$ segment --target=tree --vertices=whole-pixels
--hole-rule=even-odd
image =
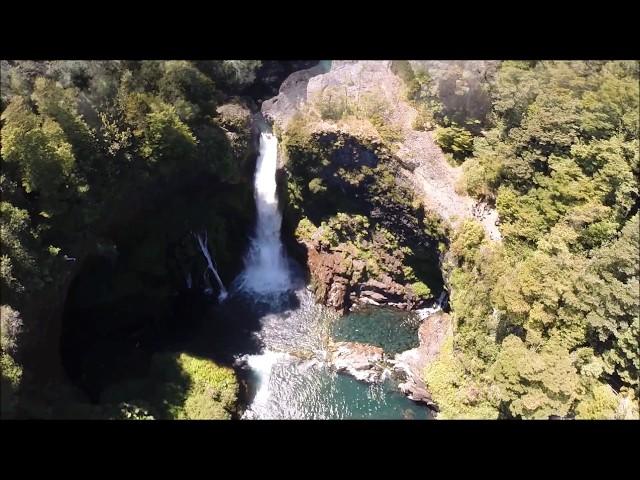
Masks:
[[[499,396],[511,415],[522,418],[545,419],[553,415],[564,417],[569,413],[578,394],[579,377],[568,352],[553,341],[548,342],[539,352],[527,348],[522,339],[510,334],[503,341],[495,364],[492,368],[492,377],[500,391]]]
[[[17,401],[17,397],[22,375],[22,367],[15,361],[15,357],[18,351],[19,345],[19,339],[23,329],[22,320],[19,313],[6,304],[0,307],[0,358],[1,388],[0,392],[1,400],[1,411],[4,418],[9,417],[13,414]]]
[[[50,208],[53,213],[59,213],[65,209],[64,201],[76,193],[71,189],[73,182],[72,175],[76,160],[71,144],[67,140],[64,131],[55,120],[48,118],[42,119],[30,111],[22,97],[14,97],[2,115],[2,119],[5,123],[1,131],[2,145],[2,156],[4,161],[17,164],[22,178],[22,185],[27,193],[36,192],[42,196],[45,209]]]
[[[35,243],[35,239],[29,227],[29,216],[27,211],[16,207],[8,202],[0,202],[0,243],[2,254],[0,258],[0,277],[3,294],[10,298],[15,299],[15,295],[38,288],[42,285],[39,275],[39,269],[32,250]]]
[[[597,250],[582,278],[576,281],[565,308],[559,310],[565,318],[582,317],[587,324],[590,340],[605,362],[605,371],[610,375],[615,375],[631,388],[638,389],[638,375],[640,371],[640,357],[637,340],[640,335],[640,298],[639,267],[637,257],[640,247],[638,213],[627,222],[616,241]]]
[[[453,157],[458,161],[462,161],[473,152],[473,137],[471,133],[465,129],[454,124],[449,127],[440,127],[436,130],[435,137],[436,143],[446,152],[452,153]]]
[[[626,407],[638,394],[640,291],[638,280],[638,200],[637,179],[639,172],[638,131],[638,62],[502,62],[493,93],[494,128],[474,142],[474,156],[464,164],[466,189],[474,195],[496,201],[504,243],[500,249],[490,248],[466,224],[451,242],[447,267],[455,325],[456,358],[468,380],[482,391],[491,383],[499,388],[502,414],[526,418],[546,418],[551,415],[608,418],[636,417],[638,412]],[[435,400],[456,403],[449,394]]]
[[[214,82],[190,63],[186,61],[168,61],[163,64],[164,73],[158,82],[160,97],[169,104],[174,106],[181,120],[188,122],[192,122],[214,114],[216,105],[216,92]]]

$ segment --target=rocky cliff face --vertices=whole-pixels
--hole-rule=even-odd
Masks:
[[[459,124],[464,124],[469,120],[477,120],[480,129],[491,108],[491,101],[489,93],[490,84],[496,75],[500,62],[495,60],[470,60],[462,61],[422,60],[409,62],[414,72],[425,73],[432,79],[434,92],[442,106],[444,114]]]
[[[448,228],[455,228],[467,218],[475,218],[481,222],[491,239],[500,240],[496,211],[455,190],[463,170],[451,165],[433,139],[431,132],[414,130],[413,125],[418,112],[405,100],[402,81],[392,70],[391,61],[334,61],[326,73],[320,66],[296,72],[284,81],[278,95],[262,104],[262,113],[274,126],[281,139],[282,161],[288,184],[285,220],[298,226],[301,219],[310,220],[308,236],[296,235],[307,251],[306,259],[318,300],[343,312],[358,303],[383,304],[406,309],[421,308],[432,296],[421,285],[423,278],[413,272],[403,273],[410,259],[416,260],[415,249],[432,249],[432,255],[422,255],[419,260],[437,270],[439,261],[433,250]],[[343,223],[332,220],[338,212],[364,215],[372,224],[332,241],[326,238],[337,224],[338,231]],[[397,242],[375,241],[388,233],[396,237]],[[441,74],[445,85],[448,78]],[[359,235],[364,241],[354,239]]]
[[[285,212],[297,239],[305,248],[304,258],[311,274],[311,284],[318,300],[343,313],[358,304],[387,305],[409,310],[425,304],[442,286],[439,270],[438,242],[443,238],[437,224],[431,224],[423,206],[397,172],[398,167],[379,138],[362,134],[357,137],[342,131],[322,130],[307,130],[305,123],[300,131],[292,127],[285,135],[284,149],[288,155]]]
[[[420,326],[418,334],[420,343],[418,347],[398,354],[392,361],[394,371],[404,377],[404,381],[399,386],[401,391],[414,401],[422,402],[435,407],[424,381],[424,372],[426,367],[435,360],[447,336],[452,334],[452,324],[449,315],[441,311],[427,317]]]
[[[263,103],[261,112],[281,131],[286,131],[293,117],[306,109],[317,114],[322,108],[322,103],[334,98],[339,104],[356,106],[373,99],[385,105],[386,111],[382,119],[388,127],[397,129],[399,140],[391,143],[396,147],[394,156],[402,167],[401,172],[421,194],[424,203],[455,226],[467,218],[476,218],[481,222],[491,239],[500,240],[501,236],[496,224],[498,220],[497,212],[488,206],[456,191],[456,185],[462,173],[461,167],[454,167],[448,163],[439,147],[435,144],[431,132],[413,130],[413,125],[417,112],[403,97],[403,82],[391,71],[391,61],[333,61],[330,71],[323,73],[320,66],[294,73],[283,83],[277,96]],[[314,121],[316,130],[337,128],[359,135],[353,123],[323,118],[322,112]],[[447,64],[440,62],[425,66],[438,74],[438,78],[443,84],[443,96],[448,91],[446,87],[452,80],[443,73]],[[491,65],[482,65],[467,68],[479,78],[491,74]]]
[[[344,314],[352,307],[365,304],[378,306],[385,305],[406,310],[412,310],[426,305],[428,298],[422,297],[409,285],[404,285],[394,280],[392,276],[384,273],[377,275],[367,269],[372,270],[369,264],[364,260],[357,258],[357,254],[345,244],[334,251],[323,251],[319,243],[305,242],[308,253],[308,264],[312,277],[312,287],[318,301]]]

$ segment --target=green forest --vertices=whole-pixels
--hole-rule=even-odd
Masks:
[[[351,283],[407,285],[408,309],[424,305],[446,288],[453,331],[422,375],[441,419],[637,419],[640,394],[640,239],[638,182],[640,178],[640,62],[636,61],[502,61],[480,85],[466,85],[461,75],[459,99],[471,95],[483,102],[451,102],[444,98],[436,79],[414,62],[391,61],[393,73],[402,81],[404,100],[418,112],[413,130],[430,133],[452,167],[463,170],[456,190],[497,210],[501,242],[491,241],[478,221],[468,218],[455,229],[418,201],[418,193],[397,183],[400,167],[395,157],[405,138],[390,122],[383,105],[366,97],[354,112],[323,100],[316,122],[366,124],[367,139],[308,128],[309,112],[298,113],[285,129],[274,128],[286,164],[278,183],[286,248],[296,252],[302,244],[347,263]],[[208,231],[207,246],[226,286],[239,274],[256,217],[253,184],[258,149],[255,117],[263,101],[275,96],[288,75],[318,62],[215,61],[1,61],[0,247],[2,418],[237,419],[244,385],[227,356],[222,335],[219,358],[167,343],[184,325],[176,297],[192,305],[210,301],[191,296],[192,287],[217,289],[203,264],[193,232]],[[90,344],[106,352],[89,367],[69,365],[77,358],[89,358]],[[328,304],[332,289],[315,282],[316,299]],[[342,152],[353,143],[356,155],[345,157]],[[109,282],[93,279],[108,270]],[[366,274],[350,273],[360,263]]]
[[[465,118],[471,127],[455,121],[456,115],[433,108],[440,133],[438,142],[464,165],[463,188],[470,194],[495,204],[499,213],[503,245],[489,245],[480,226],[470,221],[452,237],[446,263],[452,289],[451,304],[456,323],[455,337],[442,357],[426,372],[427,381],[447,418],[543,418],[572,415],[584,419],[637,417],[640,361],[638,341],[640,334],[638,189],[639,167],[639,62],[502,62],[494,81],[488,86],[492,107],[485,118]],[[411,83],[413,100],[429,105],[428,79],[418,78]],[[479,136],[472,128],[479,124],[483,131]]]
[[[73,61],[31,62],[27,61],[2,64],[1,236],[2,328],[2,416],[11,415],[19,406],[19,390],[25,395],[27,415],[47,416],[48,404],[72,403],[69,414],[73,419],[75,396],[58,385],[45,390],[53,399],[43,399],[40,391],[32,406],[30,389],[41,386],[41,365],[51,360],[47,344],[59,342],[48,323],[52,323],[72,277],[77,274],[75,264],[96,251],[114,249],[108,241],[109,233],[133,221],[145,208],[203,177],[220,184],[239,184],[251,151],[247,131],[247,116],[242,108],[229,108],[219,113],[217,108],[254,79],[260,62],[114,61]],[[150,295],[162,303],[165,297],[167,272],[148,265],[155,245],[146,245],[146,251],[138,253],[144,274],[165,278]],[[100,417],[129,418],[133,410],[123,402],[121,412],[115,404],[87,415]],[[112,295],[128,298],[126,290],[138,291],[142,288],[132,276],[118,279],[120,291]],[[209,219],[219,227],[213,243],[222,247],[226,239],[224,219]],[[216,418],[230,415],[223,410],[233,403],[213,401]],[[235,380],[220,388],[233,396]],[[30,360],[34,377],[18,359]],[[88,410],[96,410],[82,402],[74,408]],[[245,207],[240,197],[235,210]],[[210,365],[214,378],[216,366]],[[172,221],[167,212],[164,221]]]

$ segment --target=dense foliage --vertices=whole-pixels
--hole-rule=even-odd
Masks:
[[[210,241],[216,251],[224,251],[236,224],[211,212],[217,194],[237,204],[227,214],[251,216],[250,164],[251,148],[248,108],[225,93],[252,83],[260,61],[94,61],[2,62],[2,86],[0,204],[0,284],[2,291],[3,344],[2,349],[3,415],[6,396],[10,404],[19,386],[21,356],[41,353],[43,344],[59,341],[51,326],[61,311],[54,302],[63,302],[71,279],[89,256],[117,257],[115,240],[127,240],[124,230],[139,236],[127,241],[134,251],[123,250],[130,268],[125,277],[115,277],[118,291],[114,298],[124,298],[146,289],[145,295],[160,306],[166,297],[170,267],[165,267],[167,243],[194,243],[188,230],[203,227],[211,230]],[[164,228],[146,224],[150,236],[139,238],[148,219],[142,214],[177,191],[199,184],[219,185],[207,199],[208,223],[198,223],[180,213],[177,205],[165,211]],[[24,320],[24,349],[16,340],[10,325],[17,318]],[[140,226],[136,234],[126,227],[134,220]],[[241,182],[243,187],[231,193],[227,192]]]
[[[480,223],[468,221],[455,231],[446,230],[402,182],[394,154],[403,138],[389,119],[391,110],[380,91],[363,94],[354,105],[339,88],[324,89],[281,135],[287,160],[285,221],[301,242],[312,240],[327,252],[340,252],[350,265],[360,262],[368,279],[386,276],[409,287],[422,300],[432,297],[441,284],[439,254],[449,247],[442,262],[456,328],[424,375],[442,418],[637,418],[640,393],[639,149],[640,65],[635,61],[508,61],[499,63],[393,62],[393,68],[406,85],[406,97],[418,111],[413,128],[433,130],[436,142],[464,172],[462,189],[498,209],[502,242],[489,241]],[[209,232],[207,247],[216,252],[240,251],[252,210],[250,111],[247,101],[230,96],[250,90],[262,65],[256,61],[117,61],[1,62],[0,239],[0,351],[2,415],[37,418],[222,419],[235,415],[238,384],[231,369],[185,354],[156,354],[138,347],[142,333],[159,327],[177,289],[204,277],[193,230]],[[47,364],[60,349],[60,317],[65,306],[76,335],[64,335],[62,350],[81,353],[88,364],[66,369],[74,381],[100,399],[92,403],[68,385],[40,386],[28,366]],[[231,260],[215,257],[222,273],[231,269]],[[314,129],[314,125],[332,123],[336,129]],[[100,338],[99,349],[86,338]]]
[[[544,62],[503,62],[492,87],[492,128],[474,140],[473,155],[463,165],[468,193],[497,204],[504,240],[501,245],[487,240],[480,225],[469,221],[453,238],[447,264],[452,309],[457,322],[453,341],[425,376],[444,417],[485,417],[547,418],[551,416],[586,418],[625,418],[638,416],[640,356],[637,343],[640,335],[638,185],[640,169],[638,144],[639,104],[639,62]]]

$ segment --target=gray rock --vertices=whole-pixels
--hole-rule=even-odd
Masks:
[[[314,67],[292,73],[282,84],[278,95],[277,96],[263,102],[261,108],[262,113],[265,118],[280,128],[285,128],[290,119],[299,111],[301,106],[305,104],[307,99],[307,84],[311,78],[324,72],[324,68],[321,64]]]
[[[386,296],[380,293],[373,291],[366,291],[366,290],[361,292],[361,297],[365,297],[373,300],[377,302],[386,302],[387,298]]]
[[[401,131],[403,139],[396,143],[397,151],[394,156],[402,167],[400,180],[409,183],[420,194],[425,205],[436,212],[455,227],[468,218],[478,218],[492,240],[501,241],[501,235],[496,224],[498,220],[496,211],[483,205],[484,214],[478,215],[478,202],[468,196],[457,192],[455,188],[462,174],[462,166],[451,166],[434,140],[431,132],[413,130],[413,123],[418,113],[403,97],[404,84],[391,70],[391,61],[334,61],[326,74],[320,66],[293,73],[282,85],[278,96],[263,103],[262,113],[280,128],[284,128],[295,113],[306,108],[314,110],[317,99],[328,92],[334,91],[344,95],[350,104],[363,104],[362,100],[368,96],[382,99],[390,108],[385,114],[384,123]],[[485,75],[491,75],[495,68],[495,62],[437,62],[424,62],[426,70],[442,73],[443,96],[450,90],[448,83],[452,77],[449,73],[456,69],[460,70],[462,90],[469,86],[470,98],[474,96]],[[334,121],[318,120],[311,127],[315,132],[335,131],[339,128]],[[455,91],[445,99],[452,102],[467,98],[463,91],[460,95]],[[364,135],[355,130],[353,134]],[[478,99],[478,108],[483,108]]]
[[[382,348],[370,345],[354,342],[335,342],[330,344],[329,349],[329,363],[339,372],[344,372],[349,374],[359,380],[371,383],[380,382],[385,369],[384,360],[384,353]]]

